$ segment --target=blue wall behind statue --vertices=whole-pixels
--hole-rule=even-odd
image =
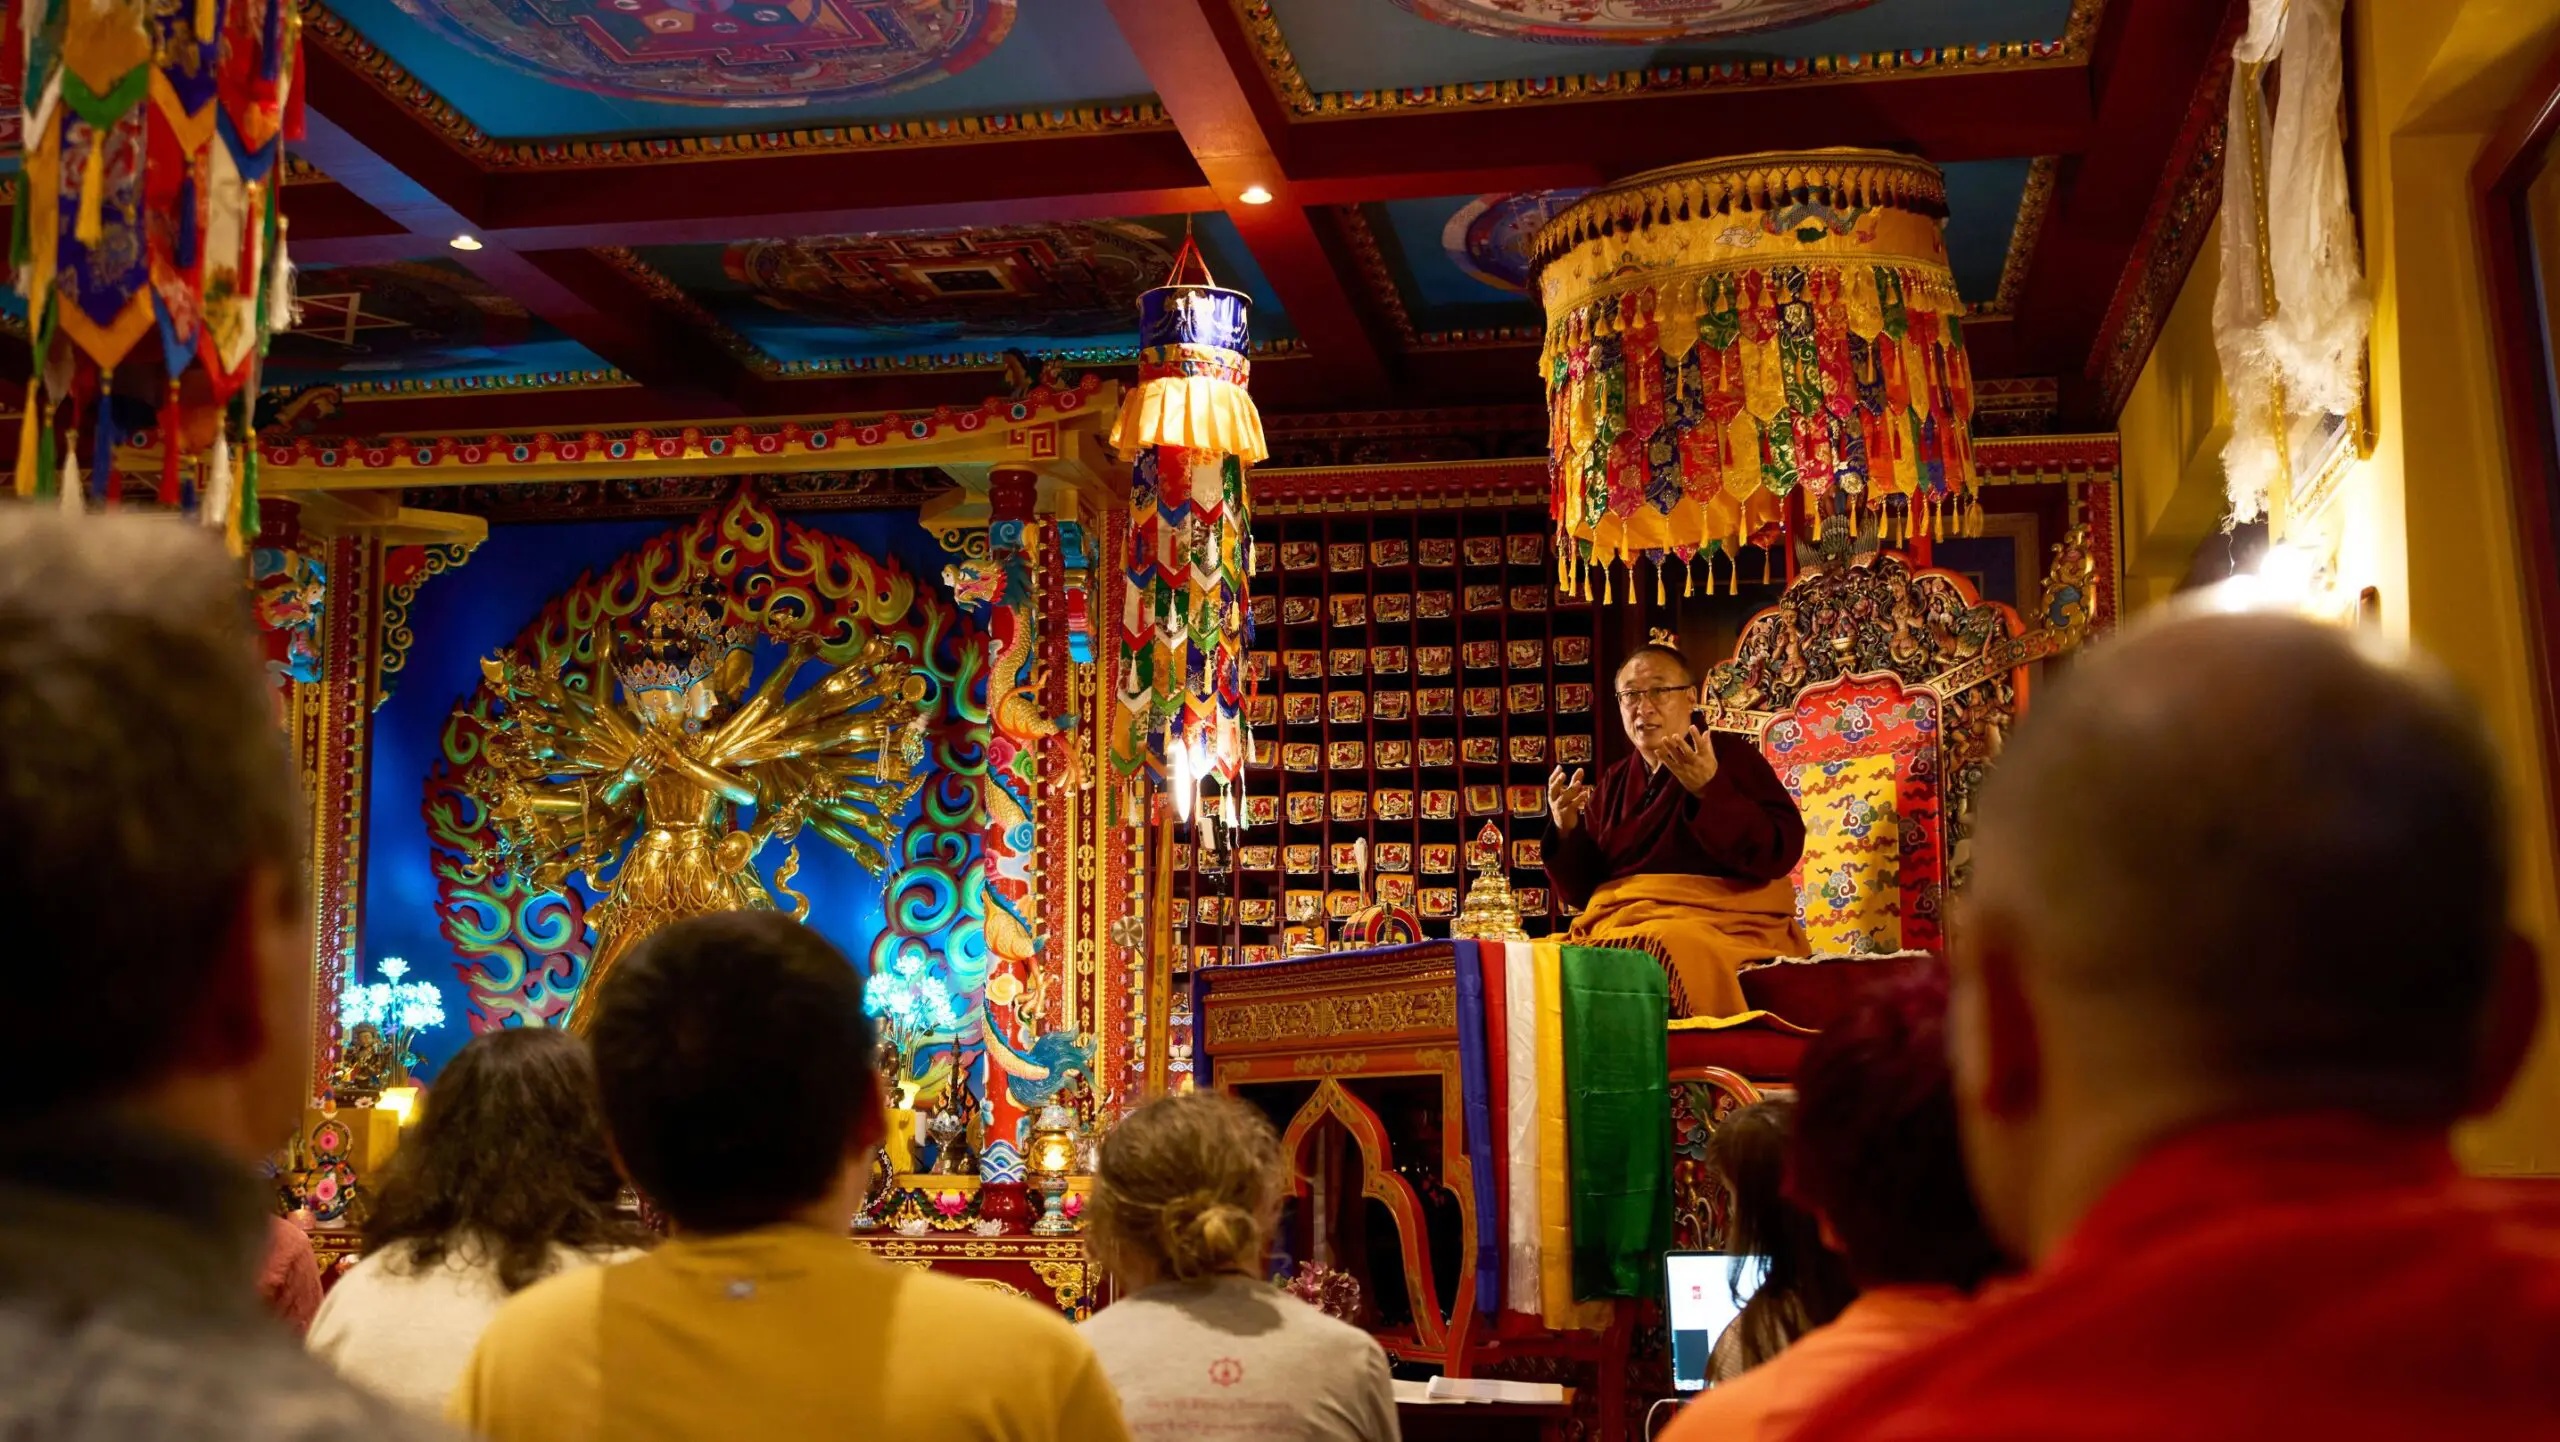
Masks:
[[[381,961],[396,956],[409,962],[409,979],[434,982],[442,995],[446,1021],[416,1040],[423,1080],[471,1036],[469,990],[460,978],[461,956],[442,932],[422,798],[427,777],[442,757],[442,732],[456,703],[481,685],[480,661],[513,641],[553,597],[664,531],[683,527],[691,517],[492,525],[489,537],[459,569],[426,581],[409,613],[414,642],[393,694],[375,714],[369,785],[360,949],[364,982],[379,981]],[[791,887],[810,898],[812,923],[861,965],[882,925],[881,877],[815,835],[803,838],[800,870]],[[941,567],[950,559],[922,530],[913,511],[791,514],[803,526],[841,536],[878,559],[897,561],[916,579],[919,594],[940,590]],[[783,847],[769,844],[760,860],[769,883]],[[769,666],[779,651],[766,646],[758,661]],[[824,673],[812,666],[807,683]]]

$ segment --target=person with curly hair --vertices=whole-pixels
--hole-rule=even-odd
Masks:
[[[1258,1109],[1225,1094],[1197,1093],[1159,1098],[1126,1117],[1105,1137],[1097,1162],[1086,1226],[1088,1246],[1112,1274],[1124,1297],[1081,1325],[1120,1399],[1134,1439],[1168,1441],[1208,1435],[1261,1442],[1393,1442],[1400,1436],[1386,1354],[1373,1339],[1262,1280],[1262,1267],[1288,1174],[1272,1127]]]
[[[617,1208],[620,1187],[596,1097],[595,1073],[583,1041],[547,1028],[515,1028],[478,1036],[453,1055],[427,1095],[423,1116],[392,1161],[366,1229],[366,1256],[328,1293],[311,1325],[307,1344],[349,1378],[427,1415],[439,1415],[483,1330],[508,1297],[555,1273],[627,1255],[647,1240],[645,1228]]]

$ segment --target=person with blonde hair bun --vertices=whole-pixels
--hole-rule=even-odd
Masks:
[[[1087,1245],[1113,1276],[1122,1297],[1081,1326],[1120,1398],[1132,1436],[1142,1442],[1207,1435],[1258,1442],[1395,1442],[1399,1433],[1386,1354],[1373,1339],[1262,1280],[1265,1255],[1287,1179],[1276,1135],[1259,1110],[1221,1093],[1163,1097],[1130,1114],[1109,1133],[1100,1149],[1086,1223]]]

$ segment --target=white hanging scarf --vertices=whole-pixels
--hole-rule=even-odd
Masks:
[[[2254,521],[2287,475],[2286,448],[2295,417],[2350,413],[2361,403],[2361,363],[2370,315],[2348,190],[2340,108],[2343,91],[2340,0],[2252,0],[2248,28],[2235,47],[2225,151],[2220,280],[2213,313],[2215,344],[2235,419],[2223,457],[2233,522]],[[2281,90],[2272,118],[2259,103],[2263,67],[2281,62]]]

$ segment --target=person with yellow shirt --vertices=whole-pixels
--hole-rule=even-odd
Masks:
[[[449,1419],[498,1442],[672,1442],[892,1437],[909,1442],[1127,1442],[1119,1403],[1088,1344],[1054,1311],[953,1278],[877,1260],[847,1238],[886,1121],[859,977],[846,957],[813,931],[774,911],[715,914],[668,925],[640,944],[599,991],[590,1039],[611,1140],[630,1179],[673,1224],[672,1239],[642,1258],[544,1280],[508,1301],[482,1336],[448,1406]]]

